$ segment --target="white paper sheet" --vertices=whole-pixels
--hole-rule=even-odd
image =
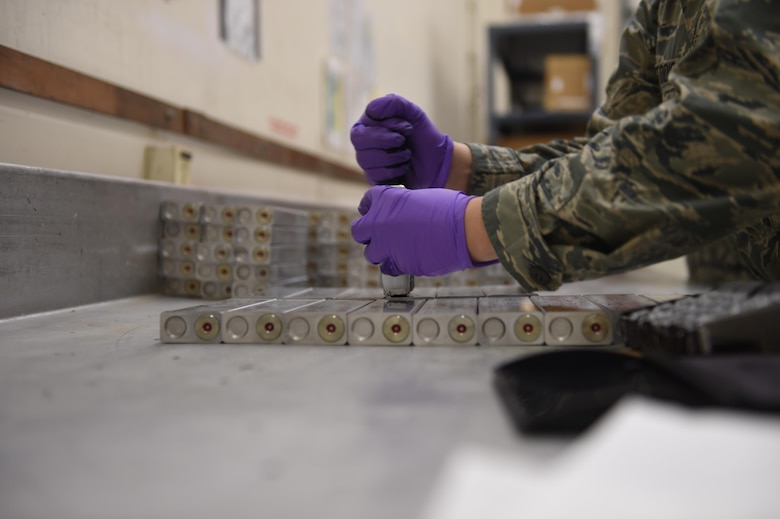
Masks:
[[[780,419],[717,411],[693,411],[633,397],[621,403],[595,427],[552,462],[542,465],[530,463],[519,455],[476,448],[467,448],[454,454],[447,466],[424,514],[425,519],[559,519],[661,518],[665,519],[728,518],[750,519],[780,518]]]

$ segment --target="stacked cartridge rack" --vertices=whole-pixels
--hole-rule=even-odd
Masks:
[[[162,235],[159,244],[159,263],[164,294],[216,300],[232,297],[243,298],[261,296],[270,288],[283,286],[341,288],[380,288],[380,266],[371,264],[364,257],[364,247],[351,238],[351,224],[359,215],[355,212],[336,209],[301,210],[256,204],[209,204],[195,201],[185,202],[164,201],[161,206]],[[416,277],[416,286],[420,288],[467,287],[502,285],[517,287],[516,283],[499,263],[488,267],[469,269],[439,277]]]
[[[452,287],[419,289],[414,297],[383,299],[381,289],[371,288],[282,288],[269,290],[266,297],[253,299],[231,299],[162,313],[160,317],[161,341],[167,343],[196,342],[213,342],[255,344],[385,346],[539,346],[544,345],[577,346],[608,346],[615,343],[615,325],[626,308],[636,308],[646,302],[632,295],[614,296],[603,305],[587,296],[543,296],[522,293],[517,287],[496,286],[492,287]]]
[[[319,210],[310,212],[310,225],[308,255],[308,263],[309,285],[315,287],[334,287],[338,288],[357,287],[378,287],[380,276],[378,267],[367,262],[362,254],[364,248],[351,238],[351,222],[360,215],[349,211],[331,210]]]
[[[309,212],[270,206],[203,204],[193,202],[181,203],[168,201],[161,204],[162,235],[159,246],[160,272],[163,279],[164,292],[169,295],[199,297],[205,299],[224,299],[232,296],[245,297],[261,295],[271,287],[288,286],[307,286],[305,254],[308,241]]]

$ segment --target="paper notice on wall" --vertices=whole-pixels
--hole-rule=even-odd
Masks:
[[[329,36],[330,54],[336,57],[343,59],[347,57],[348,44],[347,40],[348,32],[347,33],[348,22],[351,15],[351,7],[350,9],[351,0],[330,0],[329,5]]]
[[[220,30],[222,38],[228,47],[250,61],[258,61],[260,57],[260,0],[220,0],[221,25]]]
[[[346,109],[346,88],[343,62],[335,57],[330,57],[325,63],[323,76],[324,86],[324,140],[326,145],[335,149],[345,148],[347,138]]]
[[[373,25],[370,17],[364,8],[362,0],[353,0],[353,20],[351,29],[350,48],[347,117],[348,121],[355,122],[362,114],[366,105],[372,98],[375,82],[375,59]]]
[[[330,56],[325,67],[324,82],[325,99],[324,112],[324,141],[329,147],[344,150],[349,148],[349,128],[360,116],[373,95],[375,79],[375,58],[372,21],[365,8],[363,0],[329,0],[329,34]]]

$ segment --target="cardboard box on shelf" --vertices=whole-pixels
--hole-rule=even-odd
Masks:
[[[596,0],[519,0],[519,5],[516,0],[516,9],[519,14],[535,14],[552,12],[557,11],[573,12],[586,11],[592,11],[596,9]]]
[[[544,83],[543,106],[545,110],[552,111],[582,112],[592,110],[592,87],[591,60],[587,54],[550,54],[544,58]]]

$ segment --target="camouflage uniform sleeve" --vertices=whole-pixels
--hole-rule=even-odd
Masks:
[[[612,274],[677,257],[780,212],[780,60],[780,3],[763,0],[723,0],[709,3],[708,36],[675,65],[668,78],[677,95],[638,116],[630,104],[647,102],[659,94],[649,79],[654,72],[652,37],[653,10],[644,1],[635,22],[625,31],[619,69],[610,82],[609,99],[591,122],[592,138],[579,150],[542,163],[533,173],[521,173],[518,179],[488,192],[483,201],[483,216],[490,239],[504,267],[528,290],[553,290],[565,282]]]
[[[493,146],[474,143],[466,143],[471,150],[473,166],[468,188],[468,194],[482,195],[495,188],[537,171],[548,161],[579,150],[587,143],[588,139],[584,137],[570,141],[562,140],[556,140],[549,143],[542,143],[519,150],[498,146]]]

